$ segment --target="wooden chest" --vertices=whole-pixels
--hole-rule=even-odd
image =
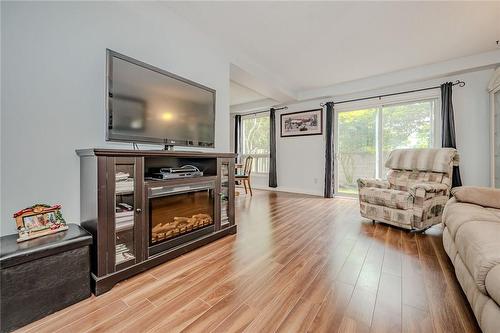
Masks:
[[[1,283],[0,312],[0,332],[8,332],[21,327],[89,297],[91,293],[90,284],[90,260],[89,249],[92,242],[92,236],[78,225],[74,224],[68,224],[68,230],[27,241],[21,243],[17,243],[18,234],[1,237],[0,266]]]

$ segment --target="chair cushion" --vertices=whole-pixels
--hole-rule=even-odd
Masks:
[[[360,214],[365,218],[398,226],[407,229],[411,229],[414,220],[413,211],[412,209],[406,210],[391,208],[386,206],[382,206],[360,201]]]
[[[398,190],[378,188],[369,187],[365,187],[360,189],[359,196],[361,201],[377,205],[393,208],[406,210],[413,208],[413,198],[409,192],[400,191]]]
[[[408,191],[410,187],[411,187],[417,183],[431,182],[436,183],[442,183],[444,179],[443,173],[429,172],[417,171],[395,170],[389,170],[387,177],[388,181],[393,189],[404,191]]]

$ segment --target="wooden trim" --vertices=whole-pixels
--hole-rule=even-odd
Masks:
[[[148,188],[154,187],[184,185],[200,183],[208,183],[216,181],[217,176],[203,176],[201,177],[185,178],[172,179],[160,180],[161,179],[154,180],[148,180],[144,181],[144,186],[147,192]],[[144,194],[147,195],[147,193]]]
[[[102,156],[97,158],[98,168],[98,212],[97,225],[95,229],[97,233],[96,238],[96,243],[92,246],[95,250],[93,255],[97,264],[97,275],[100,276],[107,274],[107,245],[108,241],[106,236],[108,233],[107,227],[108,211],[107,203],[108,199],[107,192],[107,158]]]
[[[153,257],[156,255],[163,253],[173,248],[185,245],[186,243],[190,242],[207,235],[212,234],[215,230],[214,224],[212,224],[201,228],[178,236],[153,245],[150,245],[148,251],[150,256]]]
[[[89,149],[80,149],[76,150],[77,155],[81,157],[84,156],[127,156],[138,157],[142,156],[144,157],[149,156],[182,157],[214,158],[236,158],[237,154],[233,153],[203,152],[197,151],[176,151],[154,150],[134,150],[112,149],[91,148]]]
[[[229,225],[231,226],[235,225],[235,163],[234,159],[231,159],[227,162],[229,162],[229,180],[228,178],[229,183],[228,185],[229,197],[228,201],[229,209],[228,217],[229,221]]]
[[[144,211],[143,207],[144,193],[144,172],[143,157],[135,157],[134,178],[134,240],[135,254],[136,262],[144,260],[144,238],[143,234],[145,230],[143,227]]]
[[[116,180],[115,176],[116,172],[116,157],[107,157],[106,170],[106,199],[107,213],[106,217],[107,233],[105,234],[107,237],[107,248],[106,252],[107,272],[108,274],[115,271],[116,258],[115,257],[115,249],[116,245],[115,240],[116,236],[115,223],[115,185]]]
[[[217,159],[217,175],[214,194],[214,226],[216,231],[220,230],[221,224],[221,204],[222,182],[222,167],[223,163],[224,163],[222,159]]]

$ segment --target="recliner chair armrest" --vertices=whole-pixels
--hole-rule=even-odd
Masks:
[[[357,180],[358,186],[359,190],[360,189],[364,187],[371,187],[389,189],[390,185],[388,181],[379,179],[369,178],[360,178]]]
[[[449,189],[448,185],[444,184],[445,183],[429,182],[424,182],[420,183],[416,183],[410,186],[408,190],[412,196],[417,197],[417,196],[421,196],[425,197],[425,193],[435,193],[443,191],[441,192],[447,193]]]

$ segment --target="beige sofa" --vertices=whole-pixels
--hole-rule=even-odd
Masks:
[[[443,221],[444,225],[443,240],[444,247],[454,266],[457,278],[472,308],[481,329],[486,333],[500,333],[500,190],[482,188],[460,187],[452,191],[453,196],[446,205],[443,214]]]

